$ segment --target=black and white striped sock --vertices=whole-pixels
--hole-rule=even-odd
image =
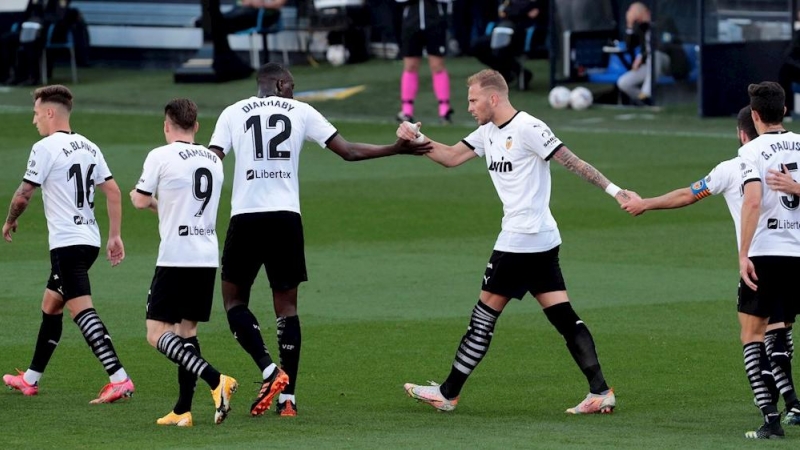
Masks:
[[[785,343],[787,351],[790,361],[792,360],[794,351],[794,344],[793,340],[792,329],[791,327],[787,327],[786,330],[786,341]]]
[[[167,331],[157,340],[157,349],[169,359],[182,367],[191,373],[203,379],[213,390],[219,385],[220,373],[197,353],[193,350],[189,350],[185,347],[186,341],[171,331]]]
[[[493,335],[493,331],[500,312],[493,309],[479,301],[473,309],[469,325],[466,333],[462,338],[453,363],[450,374],[440,388],[442,395],[449,399],[457,397],[470,374],[476,368],[488,351]]]
[[[765,344],[761,342],[751,342],[743,346],[743,353],[746,373],[756,400],[757,405],[765,415],[774,408],[775,401],[771,393],[778,391],[774,386],[774,379],[767,360]]]
[[[797,403],[798,399],[793,386],[791,361],[785,345],[786,343],[786,328],[772,330],[766,333],[765,338],[765,348],[771,364],[771,368],[774,376],[776,386],[783,397],[787,405],[792,405]]]
[[[94,308],[88,308],[77,315],[74,320],[94,354],[101,363],[108,374],[113,375],[123,368],[114,348],[110,337],[108,331]]]

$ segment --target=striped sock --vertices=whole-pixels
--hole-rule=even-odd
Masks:
[[[496,311],[479,301],[473,309],[469,325],[466,333],[462,338],[449,375],[440,388],[442,395],[450,400],[457,397],[470,374],[476,368],[487,352],[493,336],[493,331],[500,312]]]
[[[792,360],[794,351],[794,344],[793,340],[792,329],[791,327],[787,327],[786,330],[786,339],[785,344],[787,352],[789,356],[790,361]]]
[[[771,364],[771,368],[774,376],[776,386],[788,406],[797,403],[798,399],[793,385],[791,361],[785,347],[786,339],[786,329],[776,329],[766,333],[765,338],[765,348]]]
[[[178,415],[191,411],[196,384],[198,376],[179,365],[178,371],[179,396],[173,411]],[[199,342],[196,336],[185,338],[183,346],[186,351],[200,356],[201,352]]]
[[[755,397],[756,403],[759,408],[766,415],[776,410],[775,402],[771,393],[778,390],[774,388],[774,379],[769,368],[769,362],[767,361],[765,344],[761,342],[751,342],[743,346],[743,353],[746,373]]]
[[[108,331],[94,308],[88,308],[77,315],[74,319],[89,346],[108,374],[112,375],[122,369],[123,367],[119,360],[114,348],[110,337]]]
[[[184,346],[188,343],[183,339],[171,331],[167,331],[157,340],[157,349],[169,359],[184,368],[190,373],[202,378],[209,385],[212,390],[218,386],[220,381],[220,373],[215,369],[193,349],[189,350]]]

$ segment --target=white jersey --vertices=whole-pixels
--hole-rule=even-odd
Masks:
[[[695,197],[699,200],[710,195],[723,195],[734,223],[737,242],[737,248],[740,248],[741,212],[743,194],[741,180],[741,167],[742,161],[737,157],[720,163],[704,178],[692,184],[690,188]]]
[[[325,147],[338,132],[313,106],[293,99],[271,96],[265,98],[253,97],[242,100],[226,108],[219,117],[209,146],[220,147],[227,156],[232,147],[236,156],[232,197],[232,216],[245,213],[273,211],[289,211],[300,213],[298,173],[300,152],[306,139]]]
[[[800,197],[773,190],[763,186],[761,212],[748,256],[787,256],[800,257]],[[764,181],[770,169],[779,170],[784,165],[796,181],[800,175],[797,171],[800,160],[800,135],[790,132],[765,133],[739,149],[739,155],[743,162],[741,166],[741,180],[743,184],[753,181]]]
[[[477,155],[486,157],[486,162],[493,183],[503,205],[502,233],[510,233],[527,235],[539,234],[550,242],[550,248],[561,243],[556,223],[549,208],[551,189],[551,177],[549,167],[549,159],[563,145],[544,122],[524,112],[520,111],[510,120],[499,127],[490,122],[480,127],[462,141],[475,151]],[[497,250],[509,250],[495,246]]]
[[[201,145],[184,142],[174,142],[150,151],[144,163],[143,173],[136,186],[137,192],[146,195],[156,195],[158,202],[159,232],[161,240],[157,262],[158,267],[219,267],[219,252],[216,225],[217,212],[224,176],[222,162],[215,154]]]
[[[79,134],[59,131],[39,141],[32,147],[24,180],[42,188],[44,208],[49,232],[49,249],[78,245],[101,246],[100,235],[94,212],[94,200],[96,187],[113,177],[101,152],[95,144]]]

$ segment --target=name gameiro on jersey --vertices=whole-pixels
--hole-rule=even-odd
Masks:
[[[215,154],[201,145],[182,142],[176,142],[151,150],[145,161],[142,174],[136,186],[137,191],[146,195],[156,195],[158,202],[160,244],[157,265],[161,267],[218,267],[219,253],[216,226],[217,211],[224,178],[222,162]]]
[[[305,140],[315,141],[323,148],[338,132],[316,109],[305,103],[292,99],[271,96],[266,98],[250,97],[227,107],[218,118],[209,146],[218,147],[227,155],[232,148],[235,154],[235,164],[231,215],[256,212],[277,211],[290,211],[300,213],[298,173],[299,157]]]
[[[27,182],[42,188],[44,208],[48,227],[50,249],[76,245],[101,246],[100,233],[94,213],[94,199],[97,186],[113,178],[102,153],[96,145],[80,134],[59,131],[39,141],[32,147],[23,179]]]

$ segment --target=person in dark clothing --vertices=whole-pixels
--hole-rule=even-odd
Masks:
[[[44,4],[46,0],[30,0],[20,22],[12,29],[0,35],[0,81],[5,82],[11,78],[12,70],[15,66],[17,53],[20,43],[20,37],[22,29],[20,23],[30,22],[38,20],[44,16]]]
[[[258,17],[260,9],[264,9],[264,14],[262,26],[266,28],[277,22],[280,18],[280,10],[286,2],[286,0],[239,0],[236,6],[226,13],[222,14],[223,21],[222,22],[225,34],[231,34],[257,26]]]
[[[517,57],[525,51],[525,43],[529,27],[534,27],[534,31],[541,25],[540,21],[546,18],[542,8],[543,1],[536,0],[505,0],[499,7],[498,16],[501,20],[493,29],[491,34],[482,36],[475,41],[472,48],[472,53],[479,61],[502,74],[508,85],[519,84],[522,89],[526,90],[534,74],[522,66]],[[522,82],[518,81],[520,76],[524,77]]]
[[[791,44],[787,50],[782,64],[779,71],[779,82],[786,93],[786,114],[789,115],[794,111],[794,98],[792,86],[793,83],[800,83],[800,33],[795,33]]]

